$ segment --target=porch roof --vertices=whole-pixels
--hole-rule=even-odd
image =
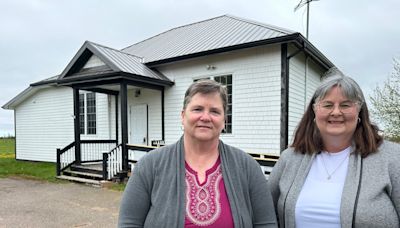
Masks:
[[[134,80],[145,81],[151,84],[154,83],[160,85],[173,85],[172,81],[157,71],[151,69],[145,65],[140,57],[98,44],[88,41],[86,41],[58,78],[56,83],[63,84],[70,84],[73,82],[92,81],[90,80],[106,79],[111,76],[115,79],[117,75],[122,78]],[[86,63],[94,56],[100,60],[93,66],[86,67]]]

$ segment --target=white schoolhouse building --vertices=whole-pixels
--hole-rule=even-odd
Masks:
[[[16,159],[23,160],[57,162],[58,176],[74,165],[101,162],[103,179],[111,179],[122,173],[127,173],[131,164],[137,160],[134,151],[146,151],[155,146],[174,143],[182,136],[180,113],[183,103],[184,92],[193,81],[207,78],[215,80],[227,86],[229,95],[229,110],[227,114],[226,126],[220,138],[226,143],[238,147],[258,158],[268,161],[267,156],[278,155],[290,143],[292,134],[324,72],[334,65],[312,44],[301,33],[229,15],[225,15],[171,29],[120,50],[87,41],[82,46],[61,74],[32,84],[2,107],[15,112]]]

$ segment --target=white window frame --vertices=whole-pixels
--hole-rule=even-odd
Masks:
[[[97,125],[98,121],[97,120],[97,101],[96,103],[97,98],[96,93],[92,92],[80,92],[79,97],[79,109],[80,121],[79,125],[80,129],[80,134],[83,135],[97,135],[97,130],[98,132]],[[94,98],[94,119],[95,117],[94,124],[94,133],[89,133],[89,115],[93,115],[92,113],[88,113],[88,94],[93,94]],[[82,114],[81,111],[82,106],[81,105],[81,96],[83,96],[83,115]],[[83,133],[82,130],[81,122],[82,122],[84,123],[83,129]],[[82,116],[84,117],[82,121]]]

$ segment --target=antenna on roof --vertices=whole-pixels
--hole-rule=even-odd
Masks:
[[[313,1],[320,1],[318,0],[300,0],[300,1],[294,9],[294,11],[298,11],[297,10],[305,5],[307,5],[307,20],[306,33],[306,37],[308,40],[309,34],[309,3]]]

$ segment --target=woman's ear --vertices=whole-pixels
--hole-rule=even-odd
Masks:
[[[181,120],[182,126],[184,121],[185,110],[182,110],[181,113]]]

